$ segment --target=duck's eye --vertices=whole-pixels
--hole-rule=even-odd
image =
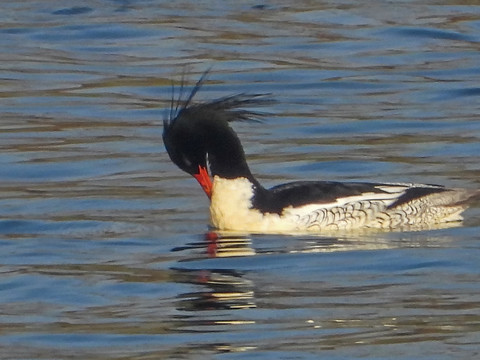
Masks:
[[[182,154],[182,160],[185,165],[189,167],[193,164],[192,163],[189,159],[185,154]]]

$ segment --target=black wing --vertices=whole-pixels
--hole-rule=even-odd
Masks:
[[[335,203],[338,199],[356,196],[364,196],[367,200],[371,195],[384,194],[389,197],[393,194],[398,194],[398,198],[388,207],[392,208],[430,194],[446,191],[445,187],[434,185],[408,184],[391,184],[354,182],[348,183],[324,181],[299,181],[276,186],[270,189],[258,189],[253,199],[253,207],[264,213],[274,213],[281,214],[284,208],[289,207],[298,207],[309,204],[322,204]]]

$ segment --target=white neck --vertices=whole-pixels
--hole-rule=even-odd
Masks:
[[[263,214],[256,209],[252,209],[253,185],[247,178],[225,179],[215,176],[214,179],[210,210],[211,223],[215,228],[227,230],[240,231],[247,229],[252,232],[291,231],[295,229],[295,223],[284,218],[282,220],[278,214]]]

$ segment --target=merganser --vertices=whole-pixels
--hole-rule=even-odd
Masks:
[[[375,229],[400,229],[433,226],[462,220],[461,214],[467,207],[467,202],[480,194],[479,190],[451,189],[438,185],[422,184],[313,181],[297,181],[265,189],[253,176],[247,164],[241,142],[229,124],[235,121],[258,120],[263,114],[244,109],[251,106],[261,106],[271,102],[264,94],[240,94],[224,97],[211,101],[193,104],[192,100],[205,81],[206,71],[181,106],[182,90],[176,104],[173,95],[169,116],[164,119],[163,141],[171,160],[181,169],[194,177],[199,183],[210,200],[210,215],[211,225],[218,230],[226,230],[265,233],[320,232],[332,230]]]

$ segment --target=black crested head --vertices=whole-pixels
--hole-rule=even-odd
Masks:
[[[182,170],[192,175],[198,172],[199,166],[207,169],[207,162],[210,166],[211,174],[226,178],[246,177],[253,179],[246,163],[242,146],[237,136],[228,123],[235,121],[259,121],[264,114],[244,109],[244,107],[266,105],[273,101],[264,94],[240,94],[224,97],[211,101],[193,104],[192,99],[202,86],[209,71],[206,71],[194,87],[186,100],[182,101],[183,84],[181,88],[179,97],[176,101],[173,96],[169,116],[164,119],[163,139],[168,153],[172,161]]]

